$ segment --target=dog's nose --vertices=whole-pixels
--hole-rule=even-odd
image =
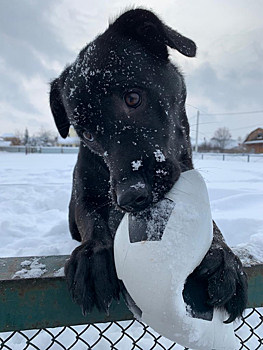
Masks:
[[[132,212],[136,211],[140,211],[144,209],[150,204],[151,200],[151,196],[145,184],[140,184],[140,186],[138,185],[134,185],[122,190],[118,191],[117,198],[117,202],[120,207],[126,211]]]

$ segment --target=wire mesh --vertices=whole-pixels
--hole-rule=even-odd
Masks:
[[[116,350],[153,350],[162,350],[160,349],[171,350],[187,349],[161,336],[146,325],[136,320],[131,321],[115,322],[95,324],[91,324],[83,326],[73,326],[34,330],[10,332],[0,334],[0,349],[17,350],[59,350],[63,349],[68,350],[86,350],[90,349],[101,350],[105,350],[109,349]],[[239,322],[235,323],[235,333],[240,343],[240,349],[258,350],[263,346],[263,308],[252,309],[247,309],[245,314]]]

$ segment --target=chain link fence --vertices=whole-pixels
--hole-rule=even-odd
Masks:
[[[57,271],[60,271],[69,256],[47,256],[38,258],[41,263],[46,266],[45,277],[41,276],[33,279],[13,279],[14,271],[18,271],[25,258],[21,257],[0,259],[0,349],[11,350],[86,350],[90,349],[101,350],[139,350],[155,350],[168,349],[180,350],[187,349],[163,337],[141,322],[134,320],[123,299],[118,302],[113,302],[108,316],[93,309],[92,313],[84,317],[81,313],[80,307],[72,302],[63,276],[57,276]],[[235,333],[240,345],[239,349],[256,350],[263,348],[263,264],[256,264],[245,268],[248,277],[249,287],[248,307],[240,320],[234,323]],[[35,259],[35,257],[28,257],[27,259]]]
[[[86,350],[90,349],[101,350],[105,350],[109,349],[116,350],[131,350],[135,349],[146,350],[159,350],[163,349],[170,350],[188,349],[172,342],[158,334],[145,324],[135,320],[130,321],[114,322],[78,326],[62,327],[35,330],[8,332],[0,334],[0,349],[17,350],[31,350],[35,349],[42,350]],[[262,348],[263,350],[263,308],[247,309],[243,318],[235,324],[235,333],[240,342],[240,349],[256,350]]]

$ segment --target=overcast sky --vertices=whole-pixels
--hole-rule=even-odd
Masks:
[[[263,0],[143,0],[139,1],[113,0],[0,0],[0,135],[5,132],[25,131],[26,126],[32,136],[42,127],[55,131],[55,127],[48,103],[49,82],[58,76],[66,64],[73,61],[82,47],[106,29],[109,20],[115,17],[130,5],[138,5],[152,9],[170,26],[194,40],[199,48],[197,58],[188,58],[171,51],[172,60],[182,67],[188,87],[187,110],[193,136],[195,136],[196,120],[196,108],[201,110],[200,121],[199,138],[211,138],[216,129],[224,126],[229,127],[234,138],[243,137],[257,127],[263,126]],[[250,112],[248,111],[262,111],[258,113],[231,115],[210,115],[220,113]]]

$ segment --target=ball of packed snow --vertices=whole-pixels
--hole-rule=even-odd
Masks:
[[[160,334],[184,346],[194,349],[211,350],[232,350],[238,348],[232,324],[223,324],[227,316],[224,311],[214,310],[211,320],[192,317],[191,311],[183,298],[183,292],[186,279],[201,262],[211,245],[213,233],[211,213],[208,195],[205,183],[201,175],[194,169],[181,174],[179,179],[168,194],[160,201],[148,210],[138,214],[126,214],[120,224],[115,237],[114,246],[115,263],[118,277],[124,284],[129,294],[128,301],[134,314]]]

